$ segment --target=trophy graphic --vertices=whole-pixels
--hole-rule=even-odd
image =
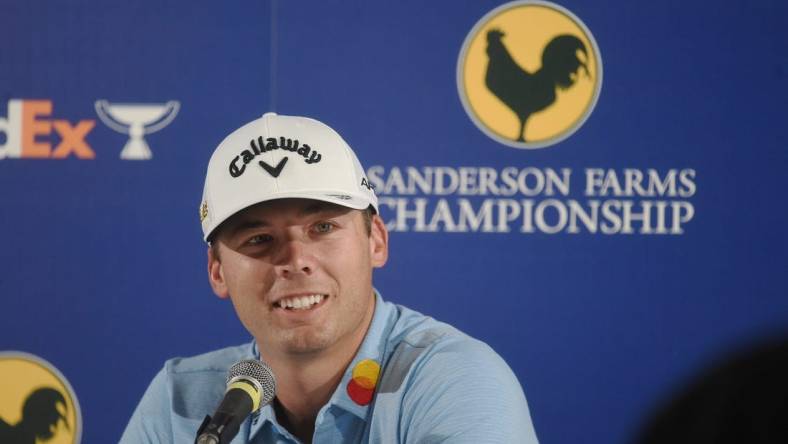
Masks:
[[[98,117],[109,127],[118,132],[129,135],[129,139],[120,154],[120,159],[131,160],[147,160],[153,156],[149,146],[143,136],[160,130],[168,125],[177,115],[181,104],[177,101],[169,101],[163,104],[121,103],[110,104],[107,100],[96,100],[95,107]]]

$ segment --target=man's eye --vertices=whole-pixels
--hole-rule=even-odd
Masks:
[[[269,235],[263,234],[259,234],[249,238],[246,242],[246,244],[251,245],[260,245],[265,244],[271,241],[272,239],[273,238]]]
[[[327,222],[321,222],[316,224],[315,223],[314,229],[319,233],[327,233],[332,231],[334,227],[331,223]]]

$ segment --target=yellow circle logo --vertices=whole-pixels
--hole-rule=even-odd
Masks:
[[[541,1],[518,1],[505,4],[488,13],[474,27],[466,38],[459,56],[457,71],[458,90],[464,107],[472,120],[484,133],[501,143],[517,148],[532,149],[553,145],[568,137],[584,123],[595,106],[602,85],[602,66],[599,51],[593,36],[584,24],[568,10],[555,4]]]
[[[352,372],[352,377],[349,381],[347,387],[347,392],[350,398],[358,404],[364,406],[371,403],[380,373],[380,365],[375,361],[371,359],[364,359],[356,364]]]
[[[77,399],[69,383],[57,369],[47,362],[35,356],[19,352],[0,352],[0,430],[0,443],[9,444],[22,443],[79,444],[81,437],[81,414]]]

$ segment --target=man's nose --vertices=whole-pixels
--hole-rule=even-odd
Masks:
[[[314,270],[314,259],[310,250],[309,246],[302,241],[297,239],[292,239],[284,242],[281,246],[278,257],[277,264],[278,273],[283,276],[287,276],[295,274],[303,274],[310,275]]]

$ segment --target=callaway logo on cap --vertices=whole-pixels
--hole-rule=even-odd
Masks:
[[[279,198],[306,198],[329,202],[356,209],[364,209],[371,205],[378,211],[378,201],[354,152],[334,130],[319,121],[303,117],[278,115],[274,113],[266,113],[261,117],[239,128],[224,139],[215,150],[208,165],[202,201],[200,205],[200,217],[206,242],[215,228],[232,215],[254,204]]]

